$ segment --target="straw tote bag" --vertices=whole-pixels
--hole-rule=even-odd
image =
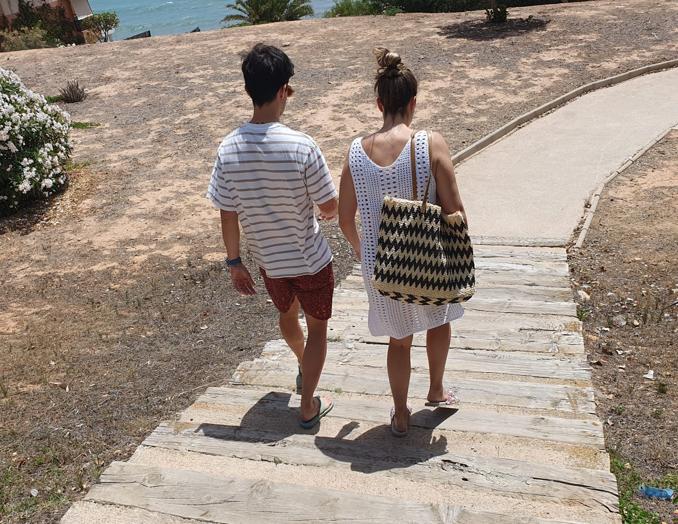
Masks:
[[[374,272],[373,285],[380,294],[403,302],[424,305],[439,305],[463,302],[471,298],[475,291],[475,270],[472,246],[467,226],[460,211],[449,215],[442,213],[441,207],[428,202],[430,180],[433,175],[430,167],[422,201],[417,201],[417,184],[415,150],[415,133],[411,139],[411,164],[413,193],[412,200],[394,198],[387,195],[383,200]],[[431,133],[427,132],[429,155],[429,167],[431,163]]]

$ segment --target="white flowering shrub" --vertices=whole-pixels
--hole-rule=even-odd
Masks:
[[[17,75],[10,71],[0,68],[0,215],[4,215],[29,201],[50,196],[66,184],[67,178],[64,167],[69,158],[71,148],[69,142],[70,116],[55,105],[48,104],[44,97],[26,88]]]

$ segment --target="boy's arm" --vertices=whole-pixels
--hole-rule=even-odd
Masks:
[[[233,260],[240,257],[240,226],[237,212],[220,210],[221,218],[222,235],[227,254],[228,260]],[[234,288],[242,295],[255,295],[254,282],[247,268],[241,262],[239,264],[229,267],[229,271]]]
[[[319,219],[330,220],[336,217],[338,212],[338,195],[328,167],[320,149],[316,145],[310,152],[305,165],[305,173],[306,185],[309,195],[320,211]]]

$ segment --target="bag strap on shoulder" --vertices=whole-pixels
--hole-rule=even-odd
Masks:
[[[412,200],[416,201],[418,192],[417,183],[416,158],[416,151],[415,136],[418,131],[413,131],[411,135],[410,144],[411,152],[410,150],[411,162],[412,189],[413,188]]]
[[[427,130],[428,157],[429,161],[429,170],[422,203],[422,208],[425,212],[428,202],[430,183],[433,176],[433,170],[432,147],[432,132],[429,130]]]
[[[422,203],[422,208],[425,212],[428,203],[431,178],[433,175],[432,142],[432,132],[428,129],[426,132],[427,136],[429,167]],[[413,131],[411,137],[411,161],[412,181],[413,193],[412,200],[417,201],[417,183],[416,160],[416,143],[415,136],[418,131]]]

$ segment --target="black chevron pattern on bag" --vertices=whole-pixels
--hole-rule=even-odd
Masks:
[[[445,216],[439,206],[415,201],[385,197],[382,208],[373,284],[380,294],[396,300],[423,305],[439,305],[463,302],[471,298],[475,290],[475,269],[472,246],[466,225],[460,213]]]

